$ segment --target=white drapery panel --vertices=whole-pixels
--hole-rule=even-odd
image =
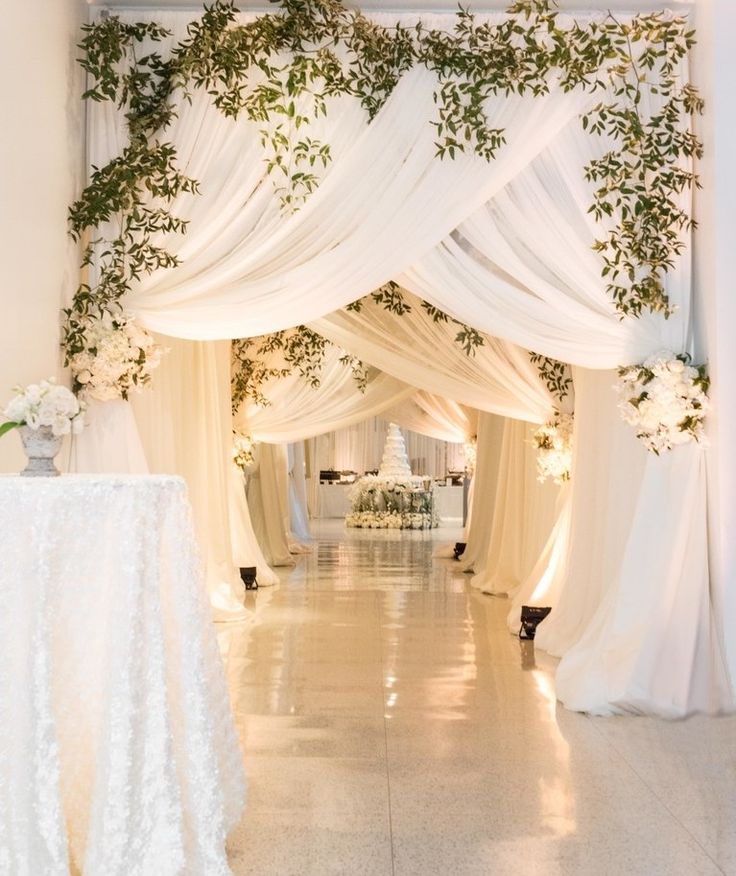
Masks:
[[[476,462],[469,512],[469,518],[465,534],[466,548],[463,554],[461,567],[466,571],[473,571],[487,556],[493,522],[493,516],[498,485],[499,463],[505,422],[503,418],[481,411],[478,417],[478,424]]]
[[[153,473],[178,474],[186,478],[200,545],[206,564],[208,587],[215,617],[221,620],[241,619],[247,615],[240,600],[242,586],[235,562],[230,528],[231,426],[230,399],[230,346],[228,342],[200,343],[167,338],[165,342],[170,351],[155,375],[150,390],[133,396],[133,406],[149,466]]]
[[[311,539],[311,533],[309,527],[308,494],[306,475],[305,445],[302,441],[288,445],[290,530],[295,539],[299,542],[308,543]]]
[[[248,399],[240,408],[234,418],[236,429],[258,441],[273,443],[295,442],[331,431],[341,429],[379,414],[385,409],[410,397],[416,391],[404,382],[374,371],[370,373],[364,393],[360,391],[350,369],[339,361],[345,351],[331,345],[326,349],[319,387],[311,386],[306,379],[296,372],[285,378],[267,380],[260,389],[271,404],[263,406]],[[264,356],[265,361],[270,362],[270,356]]]
[[[360,312],[340,311],[314,321],[310,327],[363,361],[418,388],[480,410],[534,422],[543,422],[549,417],[553,404],[550,394],[540,382],[536,367],[531,364],[528,351],[486,335],[484,344],[468,356],[455,339],[459,327],[451,323],[435,322],[422,309],[420,300],[413,295],[405,293],[412,310],[399,316],[370,301],[364,303]]]
[[[247,488],[248,504],[255,536],[264,553],[266,559],[271,566],[292,566],[295,562],[291,554],[289,541],[290,519],[288,471],[288,458],[286,445],[259,443],[254,447],[254,462],[248,473]]]
[[[523,605],[549,607],[554,610],[558,604],[561,592],[565,584],[566,553],[569,548],[569,532],[571,516],[571,489],[569,483],[564,483],[560,489],[554,514],[555,522],[545,545],[534,567],[513,596],[507,620],[509,630],[517,635],[520,628],[521,609]]]
[[[477,434],[477,411],[466,407],[448,399],[422,391],[418,391],[408,399],[384,411],[383,419],[389,422],[393,422],[413,432],[443,441],[458,443],[465,443]]]
[[[475,561],[474,568],[476,573],[471,582],[474,587],[491,594],[513,594],[521,585],[537,563],[554,523],[556,498],[559,488],[550,482],[541,484],[537,481],[536,456],[531,440],[533,428],[522,421],[505,419],[498,466],[497,484],[487,553]]]
[[[349,101],[330,118],[336,157],[319,189],[298,214],[282,220],[266,180],[253,127],[223,120],[207,106],[207,97],[197,94],[191,107],[184,105],[171,136],[189,173],[203,181],[204,195],[174,204],[175,212],[192,220],[189,236],[169,244],[183,259],[182,267],[148,278],[127,302],[147,326],[178,335],[205,338],[254,335],[317,319],[393,278],[462,321],[524,347],[589,368],[608,368],[642,359],[662,346],[680,352],[688,348],[690,281],[689,252],[684,254],[666,280],[676,315],[667,321],[658,316],[618,320],[587,248],[600,231],[585,212],[593,199],[580,168],[608,144],[581,132],[575,116],[591,95],[559,93],[555,87],[546,99],[506,97],[490,101],[490,118],[507,132],[507,144],[490,165],[468,154],[455,161],[436,161],[433,139],[433,76],[420,68],[407,74],[369,127]],[[603,581],[602,592],[615,585],[616,599],[623,599],[638,582],[637,567],[651,568],[653,544],[646,542],[647,520],[657,520],[659,552],[675,557],[683,541],[695,545],[700,522],[682,505],[664,507],[665,497],[654,492],[665,471],[680,480],[678,497],[702,495],[704,468],[680,464],[678,457],[691,451],[678,447],[670,461],[647,457],[631,490],[636,498],[629,517],[606,515],[612,529],[625,533],[619,571],[628,578]],[[99,165],[119,149],[120,120],[108,105],[92,108],[92,160]],[[641,686],[635,696],[618,696],[614,708],[660,707],[669,672],[660,663],[652,674],[635,671]],[[682,583],[673,567],[662,563],[653,569],[648,591],[662,600]],[[581,518],[573,499],[572,540],[591,544],[600,534],[600,520]],[[567,691],[576,672],[599,673],[606,655],[588,650],[589,661],[568,662]],[[703,612],[691,614],[687,639],[713,645]],[[700,605],[708,573],[702,556],[698,572],[689,576],[689,602]],[[692,678],[699,685],[704,666],[718,666],[718,655],[694,650]],[[672,712],[706,700],[700,693],[684,698],[674,691]],[[616,457],[599,458],[598,465],[635,477]],[[586,493],[591,475],[583,464],[575,476]],[[644,658],[650,645],[635,635],[631,640]],[[600,686],[601,707],[611,688]],[[594,416],[589,407],[577,419]]]
[[[69,471],[85,473],[147,474],[149,469],[130,402],[120,399],[101,401],[89,399],[85,416],[85,427],[79,435],[72,436]]]

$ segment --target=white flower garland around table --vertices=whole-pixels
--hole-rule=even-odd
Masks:
[[[555,484],[560,485],[570,480],[572,463],[572,447],[573,425],[574,419],[572,414],[562,413],[558,411],[552,420],[538,428],[533,434],[533,443],[537,451],[536,462],[538,475],[537,479],[541,484],[551,477]]]
[[[346,517],[346,526],[355,528],[418,529],[430,529],[439,526],[439,516],[436,509],[433,481],[429,478],[414,476],[401,479],[394,479],[373,475],[366,475],[358,480],[349,495],[353,509]]]
[[[127,399],[131,389],[139,389],[149,382],[153,371],[159,364],[166,350],[155,342],[153,336],[139,325],[130,315],[122,313],[116,317],[106,312],[101,319],[87,328],[84,333],[82,348],[69,357],[69,365],[72,371],[76,391],[91,398],[103,401],[119,398]]]
[[[57,384],[53,378],[24,387],[15,387],[16,394],[3,410],[2,415],[7,421],[0,426],[0,435],[20,426],[27,426],[34,431],[47,426],[56,438],[71,433],[78,434],[84,426],[84,414],[85,406],[68,388]]]
[[[616,387],[619,397],[619,408],[625,421],[636,428],[638,437],[650,451],[657,454],[694,441],[705,442],[704,419],[710,408],[708,397],[709,379],[706,365],[693,366],[689,355],[662,351],[650,357],[642,364],[619,369],[619,380]]]

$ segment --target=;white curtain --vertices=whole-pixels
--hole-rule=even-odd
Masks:
[[[236,565],[230,529],[231,471],[230,348],[229,342],[205,343],[166,339],[169,352],[154,377],[151,389],[133,397],[133,407],[151,472],[177,474],[185,477],[206,569],[208,585],[215,618],[219,620],[237,620],[248,616],[242,604],[242,585]],[[255,557],[248,565],[257,565],[259,558]]]
[[[531,440],[533,428],[521,421],[505,419],[498,464],[497,484],[487,551],[474,565],[475,573],[471,585],[488,594],[513,594],[531,572],[538,560],[555,521],[555,505],[559,488],[550,482],[542,484],[537,481],[536,456]]]
[[[612,144],[582,132],[576,115],[599,96],[581,91],[563,94],[553,82],[547,97],[497,96],[487,103],[491,119],[506,131],[507,143],[490,164],[468,153],[451,162],[436,160],[433,129],[435,76],[422,68],[406,74],[371,124],[352,100],[339,98],[325,122],[325,139],[333,144],[335,158],[316,193],[297,214],[282,218],[265,174],[258,136],[248,123],[227,121],[210,107],[208,95],[196,92],[191,107],[184,102],[169,136],[189,174],[202,181],[203,195],[180,197],[173,210],[192,222],[188,236],[164,242],[183,259],[180,267],[146,278],[125,303],[147,326],[176,335],[201,339],[254,335],[319,319],[393,279],[456,318],[503,340],[586,368],[605,369],[637,361],[663,347],[679,352],[689,349],[690,253],[686,248],[666,280],[675,315],[619,319],[607,295],[599,258],[589,246],[602,233],[587,210],[593,198],[581,167]],[[574,540],[599,545],[606,556],[623,531],[623,550],[614,574],[609,568],[589,620],[599,632],[578,638],[561,664],[559,693],[567,704],[592,711],[625,710],[678,714],[701,708],[732,708],[732,701],[703,691],[721,691],[722,660],[706,611],[669,615],[669,621],[644,630],[625,602],[641,588],[640,568],[648,571],[646,604],[670,605],[684,600],[694,606],[710,606],[706,555],[695,549],[687,566],[654,560],[679,556],[683,544],[699,546],[703,516],[687,504],[704,496],[704,471],[700,448],[684,447],[629,469],[614,444],[598,464],[630,480],[634,505],[607,505],[604,516],[582,518],[573,494],[571,530]],[[121,149],[122,119],[112,106],[91,106],[91,160],[99,166]],[[626,643],[626,680],[609,676],[611,633],[597,609],[615,619],[617,642]],[[652,654],[669,654],[677,641],[698,643],[677,666],[692,685],[685,696],[682,676]],[[584,434],[596,407],[584,404],[577,412],[579,434]],[[589,491],[590,470],[581,464],[572,493]],[[569,551],[566,576],[575,581],[577,553]],[[646,90],[640,108],[644,114],[658,110]],[[657,540],[647,537],[656,520]]]

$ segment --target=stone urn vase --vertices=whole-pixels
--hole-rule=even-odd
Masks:
[[[54,459],[61,449],[63,438],[59,436],[54,436],[51,426],[41,426],[37,429],[33,429],[26,425],[22,425],[18,429],[25,453],[28,458],[28,463],[26,467],[20,474],[25,477],[46,476],[58,476],[61,472],[55,467]]]

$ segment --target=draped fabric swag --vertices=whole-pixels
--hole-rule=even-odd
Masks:
[[[282,216],[263,165],[259,136],[250,123],[225,120],[198,91],[166,135],[176,144],[182,166],[202,183],[202,195],[180,197],[173,211],[191,221],[188,235],[164,242],[182,258],[181,266],[146,277],[125,303],[146,326],[167,334],[201,341],[256,335],[309,322],[348,350],[347,333],[353,334],[367,362],[424,390],[438,391],[417,366],[407,379],[401,349],[382,329],[389,318],[334,312],[391,279],[463,322],[500,340],[486,351],[496,357],[490,370],[506,355],[522,374],[520,347],[579,365],[575,431],[577,443],[569,531],[558,610],[540,627],[540,644],[563,656],[558,675],[558,696],[573,708],[595,712],[640,711],[680,716],[697,709],[725,709],[734,707],[711,615],[705,535],[705,471],[702,448],[686,445],[661,458],[647,455],[617,418],[609,369],[641,360],[664,347],[680,352],[690,349],[690,249],[686,249],[667,278],[667,288],[676,312],[668,321],[657,315],[620,319],[608,297],[591,241],[601,233],[588,211],[593,195],[581,172],[584,165],[610,145],[580,130],[579,112],[597,96],[580,90],[565,94],[553,83],[547,96],[500,96],[489,100],[489,113],[508,139],[490,164],[470,154],[442,161],[434,157],[434,74],[417,68],[406,74],[370,125],[357,104],[341,97],[313,133],[332,144],[334,157],[318,189],[295,215]],[[489,380],[488,403],[480,404],[440,367],[441,394],[479,409],[539,422],[549,409],[530,379],[510,386],[501,412],[501,387]],[[100,166],[122,145],[122,119],[106,104],[90,106],[90,158]],[[222,463],[229,424],[222,414],[200,425],[184,410],[193,436],[203,429],[217,430],[218,477],[207,484],[213,503],[227,491]],[[483,560],[493,540],[491,527],[475,516],[489,499],[476,486],[468,562]],[[179,375],[181,397],[188,382],[202,383],[207,368],[204,356]],[[181,36],[188,16],[169,13],[155,16]],[[186,437],[169,435],[159,449],[171,464],[168,447]],[[162,409],[148,409],[148,417],[161,419]],[[607,490],[595,497],[602,480]]]

